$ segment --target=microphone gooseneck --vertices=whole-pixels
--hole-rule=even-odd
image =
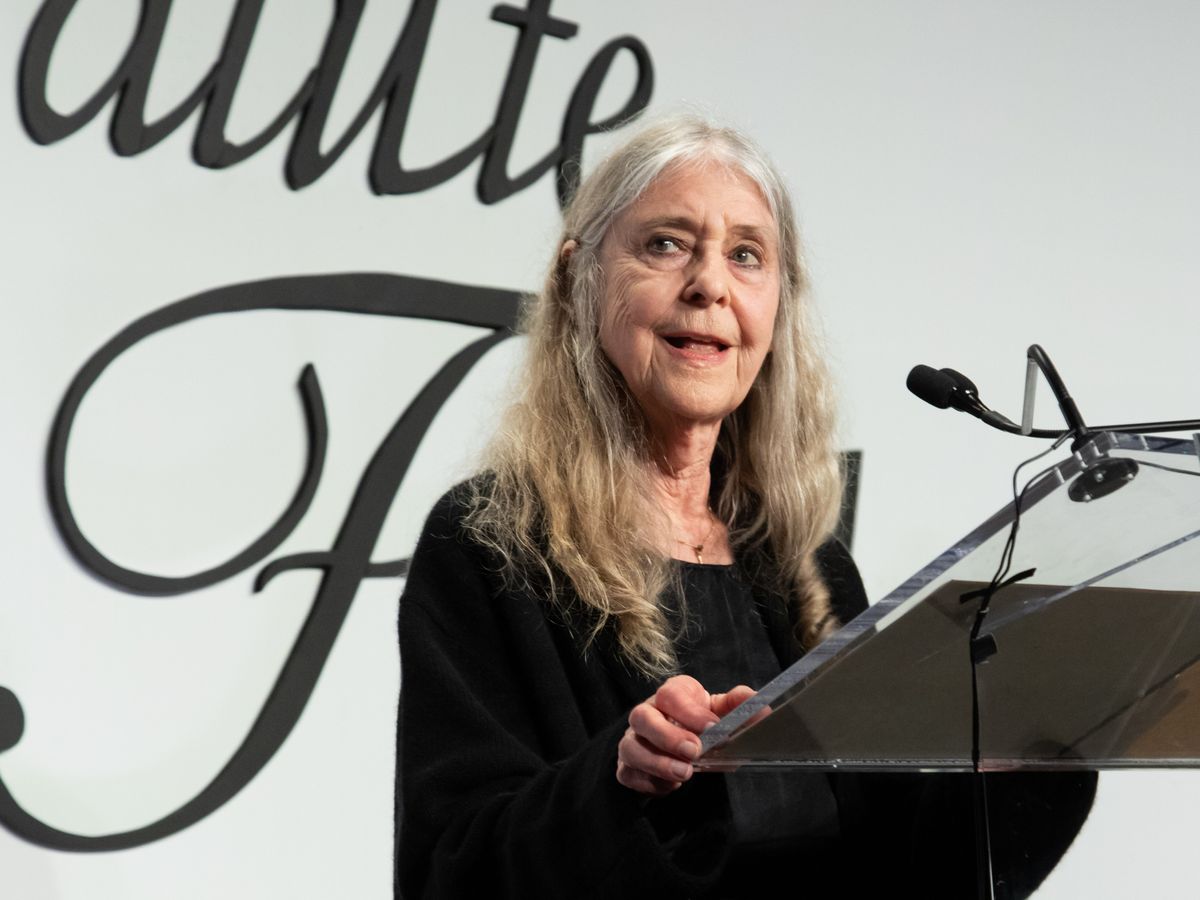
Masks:
[[[1027,351],[1027,359],[1036,365],[1045,378],[1059,406],[1069,430],[1073,436],[1072,449],[1077,449],[1089,439],[1090,434],[1074,401],[1068,392],[1062,379],[1048,355],[1039,344],[1031,344]]]

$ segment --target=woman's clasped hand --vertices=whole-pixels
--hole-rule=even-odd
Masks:
[[[645,794],[660,796],[674,791],[693,776],[693,762],[701,753],[700,735],[720,719],[754,694],[752,687],[740,685],[725,693],[711,694],[695,679],[685,674],[668,678],[651,697],[634,707],[629,716],[629,725],[618,746],[617,780],[624,786]]]

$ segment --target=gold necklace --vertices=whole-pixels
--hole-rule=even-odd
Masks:
[[[708,507],[707,512],[710,519],[710,526],[701,543],[695,545],[689,540],[677,538],[674,540],[687,546],[695,553],[698,564],[704,564],[703,553],[705,548],[712,536],[717,524],[717,520],[711,509]]]

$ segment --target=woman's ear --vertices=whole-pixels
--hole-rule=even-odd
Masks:
[[[575,239],[568,238],[561,245],[552,276],[555,284],[555,288],[559,301],[569,308],[573,306],[573,281],[569,266],[570,258],[579,245]]]

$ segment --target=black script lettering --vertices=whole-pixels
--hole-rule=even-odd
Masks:
[[[102,553],[85,537],[74,516],[68,498],[65,477],[67,447],[73,423],[83,396],[106,366],[127,346],[123,341],[131,330],[135,336],[148,327],[158,330],[172,307],[138,321],[107,346],[116,352],[93,357],[75,379],[58,411],[49,446],[47,474],[47,488],[51,509],[60,533],[75,556],[88,570],[116,587],[132,593],[164,596],[189,592],[224,581],[259,561],[282,543],[307,511],[319,483],[327,446],[327,426],[322,395],[315,370],[311,365],[305,367],[299,383],[305,414],[308,439],[308,453],[303,476],[288,506],[279,517],[259,538],[227,561],[203,571],[184,576],[160,576],[137,571],[118,565]]]
[[[556,180],[560,204],[564,207],[579,184],[583,142],[587,135],[616,128],[633,118],[648,105],[653,87],[653,70],[647,48],[633,36],[624,36],[608,43],[598,51],[585,70],[574,91],[564,118],[561,140],[561,151]],[[634,90],[624,106],[616,113],[599,122],[592,122],[590,118],[598,95],[609,70],[616,56],[624,48],[634,55],[637,65],[637,79]]]
[[[26,129],[36,142],[48,144],[69,136],[88,122],[115,96],[119,97],[111,134],[113,148],[120,155],[132,155],[147,149],[172,132],[196,107],[203,97],[199,88],[151,128],[138,120],[136,135],[130,134],[126,125],[134,115],[134,108],[144,101],[162,37],[171,0],[143,0],[136,33],[116,70],[80,108],[70,115],[58,114],[46,100],[46,86],[52,52],[68,16],[77,0],[47,0],[40,9],[28,33],[21,61],[20,82],[21,113]]]
[[[171,111],[153,123],[145,123],[145,105],[172,0],[143,0],[137,27],[124,56],[110,77],[74,112],[63,115],[52,108],[45,95],[52,53],[76,0],[45,0],[30,28],[22,56],[19,78],[20,109],[25,129],[36,142],[49,145],[84,127],[115,96],[116,104],[111,131],[112,148],[122,156],[140,154],[168,136],[198,108],[202,111],[193,146],[193,161],[209,168],[224,168],[241,162],[271,142],[295,116],[300,119],[284,165],[287,184],[295,191],[315,182],[337,161],[380,107],[384,109],[368,172],[371,188],[378,194],[408,194],[430,189],[456,176],[483,154],[476,194],[484,204],[496,203],[534,183],[551,168],[556,169],[559,200],[564,203],[577,183],[585,136],[625,124],[648,106],[653,85],[653,68],[646,46],[630,35],[605,44],[584,70],[564,116],[560,144],[518,176],[509,178],[508,163],[542,36],[571,39],[579,26],[550,15],[550,0],[531,0],[526,8],[498,4],[491,18],[521,30],[493,121],[475,140],[441,161],[419,169],[405,170],[399,159],[418,78],[438,0],[413,0],[401,33],[376,84],[345,131],[326,152],[321,149],[329,112],[362,16],[365,0],[338,0],[319,61],[281,111],[257,135],[238,145],[227,140],[225,129],[253,35],[260,21],[263,0],[239,0],[231,19],[220,56],[196,88]],[[635,89],[620,111],[597,123],[591,120],[595,100],[617,53],[624,49],[632,52],[638,69]]]
[[[399,160],[417,79],[426,49],[437,0],[417,0],[413,2],[401,34],[374,89],[342,136],[329,151],[322,153],[320,148],[327,119],[362,12],[363,0],[339,3],[338,13],[331,27],[316,75],[314,94],[304,105],[296,135],[284,166],[289,187],[297,190],[314,182],[342,155],[382,103],[384,109],[380,129],[371,158],[369,178],[373,191],[380,194],[402,194],[419,192],[445,182],[466,168],[489,144],[494,130],[489,126],[474,142],[439,163],[417,170],[405,170]]]
[[[145,104],[172,0],[143,0],[136,31],[122,60],[104,84],[74,113],[62,116],[49,105],[45,95],[50,58],[65,23],[77,0],[46,0],[29,30],[22,58],[20,81],[21,115],[27,131],[38,143],[47,144],[63,139],[88,123],[114,97],[118,98],[111,129],[111,143],[116,154],[129,157],[146,151],[168,136],[201,105],[205,107],[193,154],[199,165],[229,165],[248,157],[272,140],[298,111],[303,89],[263,132],[238,147],[213,138],[213,131],[223,128],[261,10],[263,0],[241,0],[235,10],[219,61],[180,104],[153,124],[145,123]]]
[[[561,157],[561,148],[556,148],[515,179],[508,178],[507,168],[523,103],[528,90],[539,44],[544,34],[565,40],[573,37],[579,30],[574,23],[550,17],[548,0],[532,0],[527,11],[514,6],[496,5],[491,15],[493,20],[518,27],[520,34],[495,119],[494,136],[483,162],[477,187],[479,197],[485,203],[494,203],[531,184],[552,167]]]
[[[24,718],[23,711],[15,694],[6,688],[0,686],[0,752],[11,748],[19,742],[24,730]]]
[[[178,593],[211,584],[212,571],[173,580],[116,566],[84,538],[74,521],[66,489],[64,464],[67,440],[81,400],[107,366],[132,345],[160,331],[205,315],[254,309],[325,310],[448,321],[493,329],[492,333],[469,344],[442,367],[409,404],[378,448],[359,482],[331,551],[297,554],[267,565],[258,575],[256,590],[281,572],[301,567],[325,570],[308,616],[251,730],[215,778],[183,806],[145,826],[116,834],[90,836],[61,831],[37,819],[20,806],[5,783],[0,779],[0,823],[21,838],[46,847],[72,851],[121,850],[152,842],[189,827],[233,798],[274,755],[293,728],[310,697],[363,578],[403,574],[408,560],[371,564],[370,559],[386,515],[414,455],[437,412],[473,366],[488,350],[511,335],[518,309],[517,293],[391,275],[352,274],[283,278],[216,289],[169,305],[133,323],[93,354],[70,385],[53,426],[48,457],[49,501],[65,542],[84,568],[122,590],[140,593]],[[312,449],[314,442],[324,446],[324,414],[313,415],[321,397],[311,365],[301,378],[312,380],[305,396],[309,407],[310,453],[304,484],[320,475],[319,457]],[[17,744],[24,728],[24,713],[16,695],[0,686],[0,752]],[[288,515],[297,506],[295,500],[278,522],[289,524],[266,551],[261,539],[221,569],[225,578],[248,566],[275,547],[296,524]]]
[[[310,73],[282,111],[257,135],[239,145],[231,143],[224,134],[235,93],[241,78],[249,48],[262,10],[263,0],[240,0],[231,19],[222,52],[212,72],[203,85],[208,95],[193,146],[193,158],[197,164],[214,169],[229,167],[248,158],[272,141],[297,114],[312,91],[316,73]]]

